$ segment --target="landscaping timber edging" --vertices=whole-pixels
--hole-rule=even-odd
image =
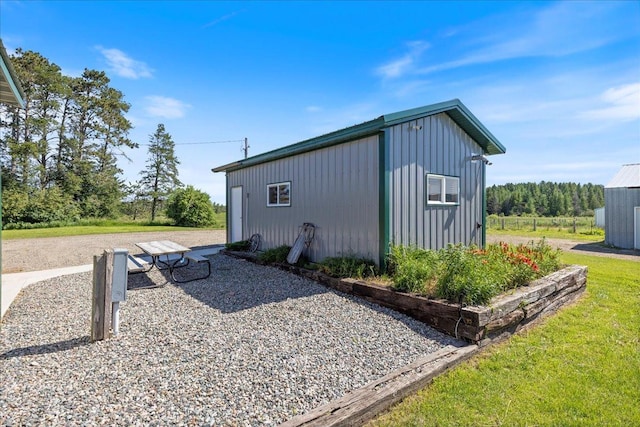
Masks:
[[[399,311],[425,323],[437,330],[482,346],[504,339],[516,332],[533,324],[547,315],[556,311],[561,307],[576,300],[586,288],[587,278],[587,266],[571,265],[537,280],[496,297],[487,306],[463,306],[439,299],[432,299],[414,294],[399,292],[385,286],[353,279],[344,279],[334,278],[318,271],[306,269],[286,264],[267,264],[248,254],[236,252],[224,251],[229,255],[247,259],[260,264],[271,265],[311,279],[339,291],[360,297],[368,301]]]
[[[475,344],[461,347],[449,346],[427,355],[376,380],[333,401],[290,419],[280,425],[280,427],[316,427],[359,426],[374,418],[375,416],[411,394],[425,387],[437,376],[454,366],[469,358],[478,352],[479,347]]]

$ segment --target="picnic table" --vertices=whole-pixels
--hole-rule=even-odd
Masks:
[[[210,277],[211,270],[210,263],[208,259],[200,255],[190,254],[191,249],[177,243],[167,240],[163,241],[156,241],[136,243],[136,246],[140,248],[143,252],[150,256],[152,260],[151,264],[148,268],[140,270],[142,272],[149,272],[154,266],[159,270],[168,270],[172,280],[178,283],[183,283]],[[206,262],[208,273],[204,276],[185,280],[175,277],[175,269],[189,266],[191,262],[199,263]],[[177,257],[169,258],[172,255],[180,255]],[[165,257],[165,260],[160,258]]]

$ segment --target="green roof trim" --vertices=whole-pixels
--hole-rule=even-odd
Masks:
[[[452,100],[413,109],[398,112],[381,116],[376,119],[306,140],[284,147],[211,169],[215,172],[232,171],[326,147],[343,143],[379,133],[388,127],[420,118],[441,113],[445,113],[479,144],[487,155],[502,154],[506,152],[505,148],[462,103],[458,98]]]
[[[13,106],[21,108],[25,108],[25,94],[21,85],[18,77],[11,63],[1,39],[0,40],[0,102],[6,103]]]

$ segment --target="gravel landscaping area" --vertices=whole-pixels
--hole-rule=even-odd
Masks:
[[[222,255],[211,256],[213,273],[209,279],[178,285],[169,283],[165,274],[157,271],[131,276],[127,301],[121,304],[120,336],[105,341],[89,344],[91,273],[61,277],[34,284],[24,289],[3,318],[0,333],[0,425],[274,425],[326,403],[442,347],[459,342],[401,314],[328,289],[316,283],[273,268],[260,266]]]

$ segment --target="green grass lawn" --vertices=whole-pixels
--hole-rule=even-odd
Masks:
[[[581,241],[596,242],[604,242],[604,235],[598,233],[590,234],[587,231],[574,233],[569,229],[539,229],[535,231],[529,230],[489,229],[487,231],[487,235],[498,235],[496,236],[504,235],[529,237],[533,239],[550,238],[556,238]]]
[[[562,218],[558,217],[498,217],[494,215],[487,216],[487,233],[495,235],[516,235],[534,238],[561,238],[565,239],[597,242],[604,241],[604,229],[595,227],[593,217]],[[534,227],[534,220],[537,225]],[[574,220],[575,222],[575,233],[574,230]]]
[[[150,225],[143,223],[109,221],[105,221],[94,225],[80,225],[60,227],[10,230],[2,230],[2,240],[48,237],[54,237],[82,235],[142,232],[159,232],[176,231],[203,230],[203,228],[198,228],[180,227],[168,225]],[[213,227],[208,229],[218,229],[221,227]]]
[[[408,398],[370,424],[377,426],[640,426],[640,262],[566,253],[562,257],[565,263],[589,266],[587,290],[577,303],[546,319],[543,323],[500,344],[487,349],[480,355],[439,377],[427,388]]]

